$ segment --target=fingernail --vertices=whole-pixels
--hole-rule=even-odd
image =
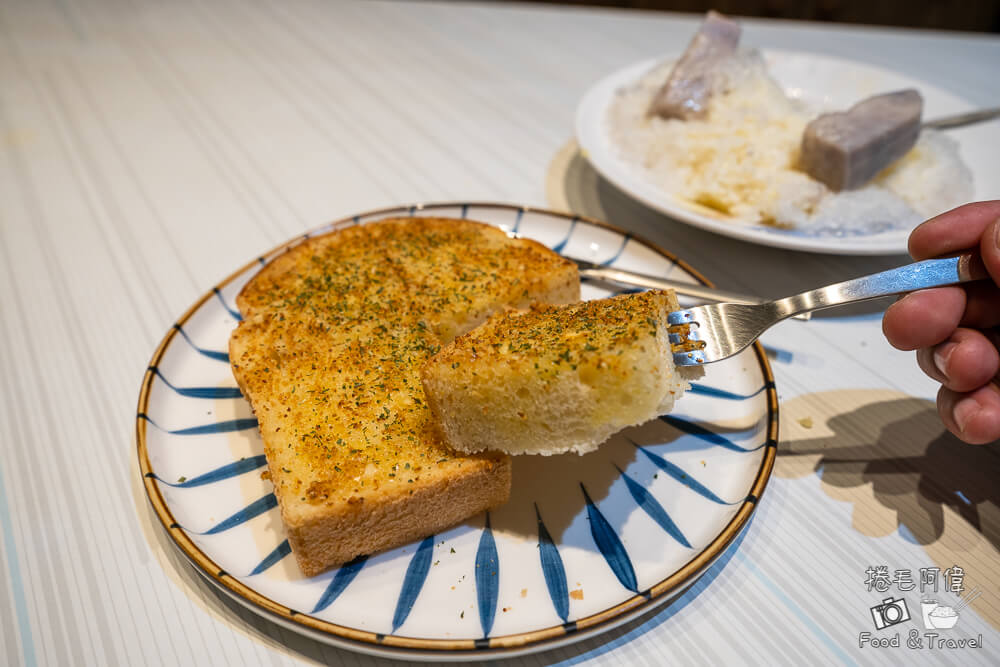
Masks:
[[[993,242],[995,247],[1000,249],[1000,217],[994,223],[994,235]]]
[[[980,407],[977,401],[970,397],[957,401],[953,410],[953,418],[960,431],[964,433],[969,420],[979,411]]]
[[[933,361],[938,371],[946,378],[948,377],[947,368],[949,359],[957,344],[954,343],[946,343],[936,347],[933,353]]]

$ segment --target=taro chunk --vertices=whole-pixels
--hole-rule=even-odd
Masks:
[[[916,143],[920,130],[923,99],[916,90],[909,89],[873,96],[856,104],[847,111],[823,114],[808,124],[803,135],[799,165],[806,173],[835,191],[858,188],[866,184],[884,168],[904,155]]]
[[[707,104],[713,92],[713,74],[720,62],[735,54],[740,36],[740,27],[736,22],[714,11],[709,11],[704,22],[673,69],[667,81],[653,99],[649,109],[650,114],[666,118],[689,119],[704,118],[707,112]]]

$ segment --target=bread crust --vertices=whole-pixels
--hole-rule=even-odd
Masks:
[[[444,529],[507,500],[510,486],[510,459],[502,453],[459,454],[445,444],[436,429],[419,378],[419,368],[441,346],[506,306],[524,307],[535,301],[562,303],[579,299],[579,279],[575,265],[534,241],[510,238],[497,227],[455,219],[408,218],[382,221],[336,231],[306,240],[271,261],[245,286],[236,299],[244,319],[230,336],[229,351],[234,376],[258,419],[272,483],[293,552],[302,572],[310,576],[364,554],[397,546]]]
[[[422,486],[411,496],[397,495],[381,503],[350,506],[344,512],[319,514],[302,524],[289,526],[288,538],[300,568],[306,576],[313,576],[324,571],[333,563],[347,562],[359,555],[373,553],[411,542],[456,524],[480,512],[502,505],[508,500],[511,482],[511,459],[503,456],[470,470],[466,474],[443,477],[438,483]]]

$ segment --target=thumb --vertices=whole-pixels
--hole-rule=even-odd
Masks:
[[[1000,217],[992,222],[986,227],[980,240],[980,251],[983,262],[994,283],[1000,287]]]

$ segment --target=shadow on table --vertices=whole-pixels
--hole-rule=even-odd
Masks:
[[[980,508],[987,503],[1000,507],[1000,443],[979,446],[967,445],[942,428],[934,404],[919,399],[903,398],[866,405],[852,412],[834,416],[826,423],[833,435],[821,438],[783,442],[778,458],[819,457],[811,467],[821,476],[824,486],[842,489],[870,486],[875,499],[885,508],[895,513],[897,526],[910,541],[925,545],[938,541],[945,532],[945,508],[955,512],[978,531],[995,546],[1000,547],[1000,523],[985,520]]]
[[[599,175],[581,154],[575,141],[569,141],[555,156],[549,166],[546,181],[546,198],[552,208],[607,221],[658,245],[689,263],[719,288],[742,292],[761,297],[778,298],[847,279],[896,267],[911,261],[906,255],[880,256],[849,256],[812,253],[775,248],[729,238],[686,224],[654,210],[635,200]],[[880,312],[892,301],[880,299],[819,313],[815,316],[835,316],[860,315]]]
[[[881,537],[895,532],[907,541],[921,546],[942,572],[956,564],[965,568],[970,579],[994,600],[1000,593],[1000,582],[987,580],[1000,566],[1000,442],[980,446],[968,445],[946,431],[941,423],[934,403],[889,391],[857,390],[828,392],[801,396],[782,403],[781,441],[774,473],[784,479],[819,475],[823,491],[832,498],[853,504],[852,527],[866,536]],[[995,627],[1000,627],[1000,613],[984,605],[976,610]]]

